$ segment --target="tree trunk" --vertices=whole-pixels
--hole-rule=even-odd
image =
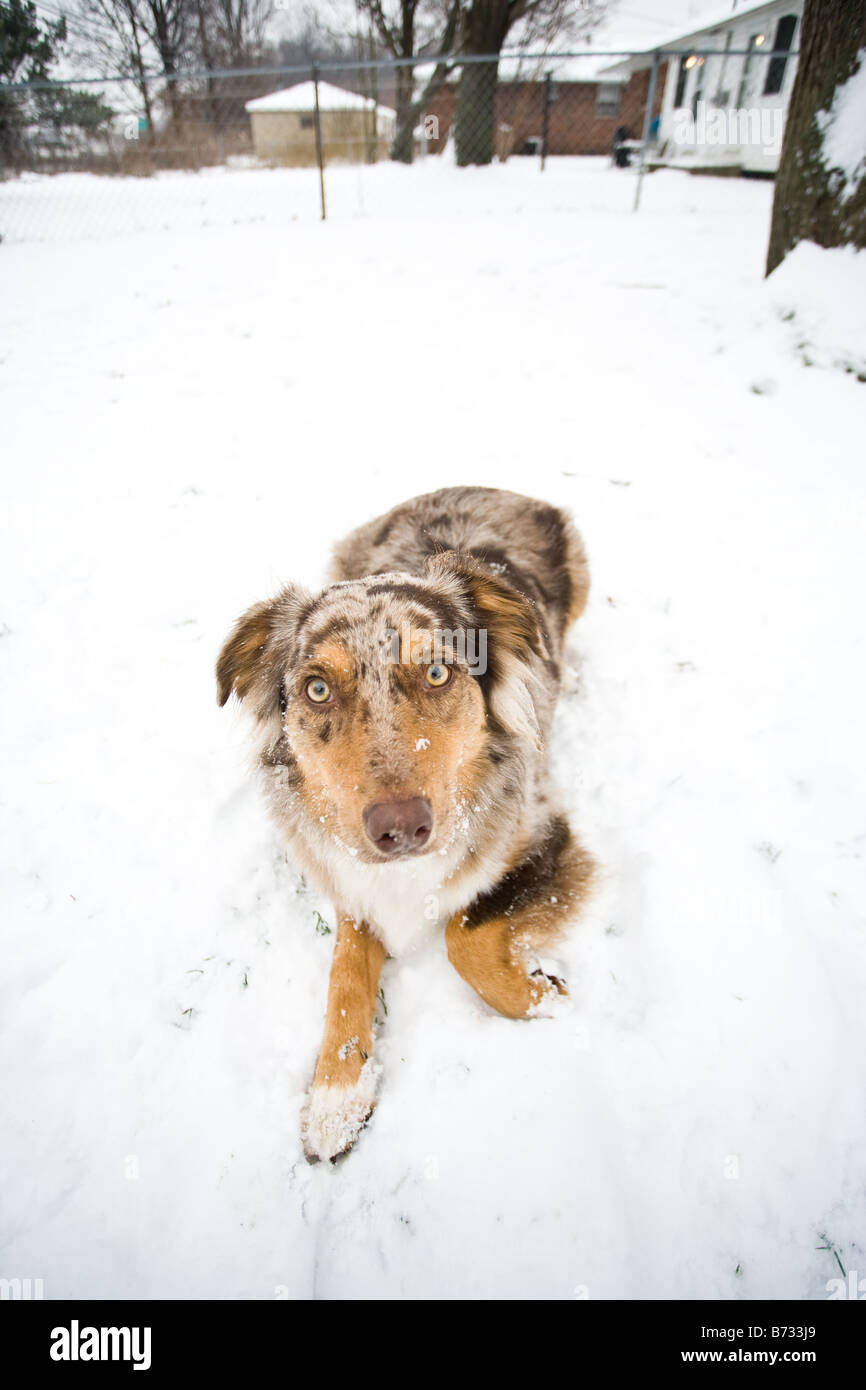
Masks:
[[[138,28],[133,15],[130,15],[133,53],[133,68],[136,75],[135,83],[142,98],[145,116],[146,126],[145,136],[148,145],[152,145],[155,133],[154,129],[152,104],[149,85],[146,75],[146,67]]]
[[[511,26],[525,11],[525,6],[512,0],[472,0],[464,21],[463,51],[469,56],[492,55],[492,62],[466,64],[462,70],[455,117],[455,145],[458,165],[489,164],[494,157],[495,141],[495,111],[499,56]]]
[[[866,6],[862,0],[806,0],[798,45],[800,57],[789,109],[775,190],[767,266],[768,275],[801,240],[810,240],[826,248],[844,245],[866,246],[866,178],[860,165],[860,177],[852,188],[842,172],[827,167],[822,126],[837,91],[858,68],[858,56],[866,47]],[[866,129],[861,146],[866,155]]]
[[[203,4],[203,0],[196,0],[196,7],[199,38],[203,62],[208,74],[206,82],[208,121],[221,135],[222,129],[215,88],[214,80],[211,74],[214,66],[208,38]]]
[[[401,113],[398,100],[398,115],[391,157],[397,159],[402,157],[397,151],[409,151],[408,159],[403,162],[410,162],[414,157],[414,131],[419,120],[423,115],[427,104],[443,85],[451,70],[452,65],[447,55],[434,69],[420,95],[414,97],[414,69],[405,95],[408,104]],[[445,26],[439,45],[440,53],[450,55],[453,48],[461,14],[460,0],[450,0]]]
[[[412,164],[414,151],[414,127],[417,119],[414,101],[414,72],[412,66],[401,66],[396,69],[396,115],[395,132],[391,148],[391,160]]]
[[[498,69],[498,61],[466,64],[461,74],[455,118],[455,143],[457,164],[461,166],[490,164],[493,160],[495,141],[495,109]]]

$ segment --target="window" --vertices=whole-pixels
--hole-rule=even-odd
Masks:
[[[787,54],[791,49],[797,24],[797,15],[786,15],[779,20],[773,47],[777,55],[772,57],[769,62],[764,90],[764,95],[779,94],[783,88],[788,60]]]
[[[314,117],[311,115],[301,115],[300,120],[300,125],[301,129],[313,129],[314,125]]]
[[[744,61],[743,69],[737,97],[737,107],[741,108],[747,105],[752,92],[752,82],[754,70],[754,61],[758,50],[765,41],[765,34],[755,34],[750,37],[748,45],[748,53]]]
[[[706,59],[703,57],[699,57],[696,62],[697,72],[695,87],[692,102],[692,108],[693,116],[697,119],[698,103],[703,99],[703,91],[706,73]]]
[[[621,98],[621,85],[614,83],[599,83],[596,90],[595,115],[599,117],[615,117],[619,115]]]
[[[712,103],[717,107],[725,107],[729,105],[731,95],[729,89],[724,85],[728,62],[728,57],[732,44],[733,34],[729,28],[726,35],[716,91]]]

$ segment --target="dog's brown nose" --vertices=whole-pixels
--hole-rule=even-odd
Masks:
[[[425,797],[416,797],[405,800],[378,803],[368,808],[363,814],[366,833],[380,852],[391,855],[403,853],[423,847],[429,839],[432,832],[433,820],[432,806]]]

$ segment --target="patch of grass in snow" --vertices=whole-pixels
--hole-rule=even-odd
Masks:
[[[314,915],[315,919],[315,927],[316,933],[322,936],[331,934],[331,927],[319,911],[315,911]]]
[[[816,1248],[820,1251],[828,1252],[834,1257],[839,1268],[844,1278],[847,1278],[847,1273],[838,1250],[835,1246],[824,1233],[819,1232],[819,1238],[826,1243]]]
[[[388,1014],[388,1010],[384,993],[384,989],[380,987],[377,994],[377,1000],[384,1016],[386,1018]],[[374,1021],[377,1026],[380,1026],[385,1021],[377,1016]]]
[[[775,864],[778,860],[782,852],[780,848],[768,841],[760,843],[757,847],[759,853],[765,856],[771,863]]]

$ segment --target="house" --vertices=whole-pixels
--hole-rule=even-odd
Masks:
[[[649,64],[635,72],[602,77],[589,71],[591,65],[581,58],[568,60],[554,57],[550,61],[551,84],[547,87],[543,71],[531,77],[515,75],[517,64],[500,63],[495,102],[496,152],[501,160],[513,154],[539,154],[544,132],[544,108],[547,93],[550,102],[547,117],[547,153],[551,155],[609,155],[615,130],[623,126],[639,139],[642,130],[649,83]],[[434,154],[444,149],[454,120],[460,79],[456,77],[442,86],[425,106],[425,118],[435,118],[436,137],[427,140],[427,149]],[[659,84],[654,114],[660,113],[662,88]]]
[[[784,127],[796,70],[799,32],[804,0],[772,0],[731,10],[730,5],[718,19],[686,33],[675,35],[659,45],[659,51],[677,50],[667,63],[653,163],[700,172],[723,172],[773,175],[778,167]],[[630,78],[652,66],[653,54],[649,51],[606,69],[605,75],[612,79]]]
[[[324,159],[358,163],[387,158],[394,132],[395,112],[369,98],[322,81],[318,81],[318,106]],[[316,124],[316,83],[307,81],[244,103],[250,118],[254,150],[259,158],[270,163],[299,166],[317,163]]]

